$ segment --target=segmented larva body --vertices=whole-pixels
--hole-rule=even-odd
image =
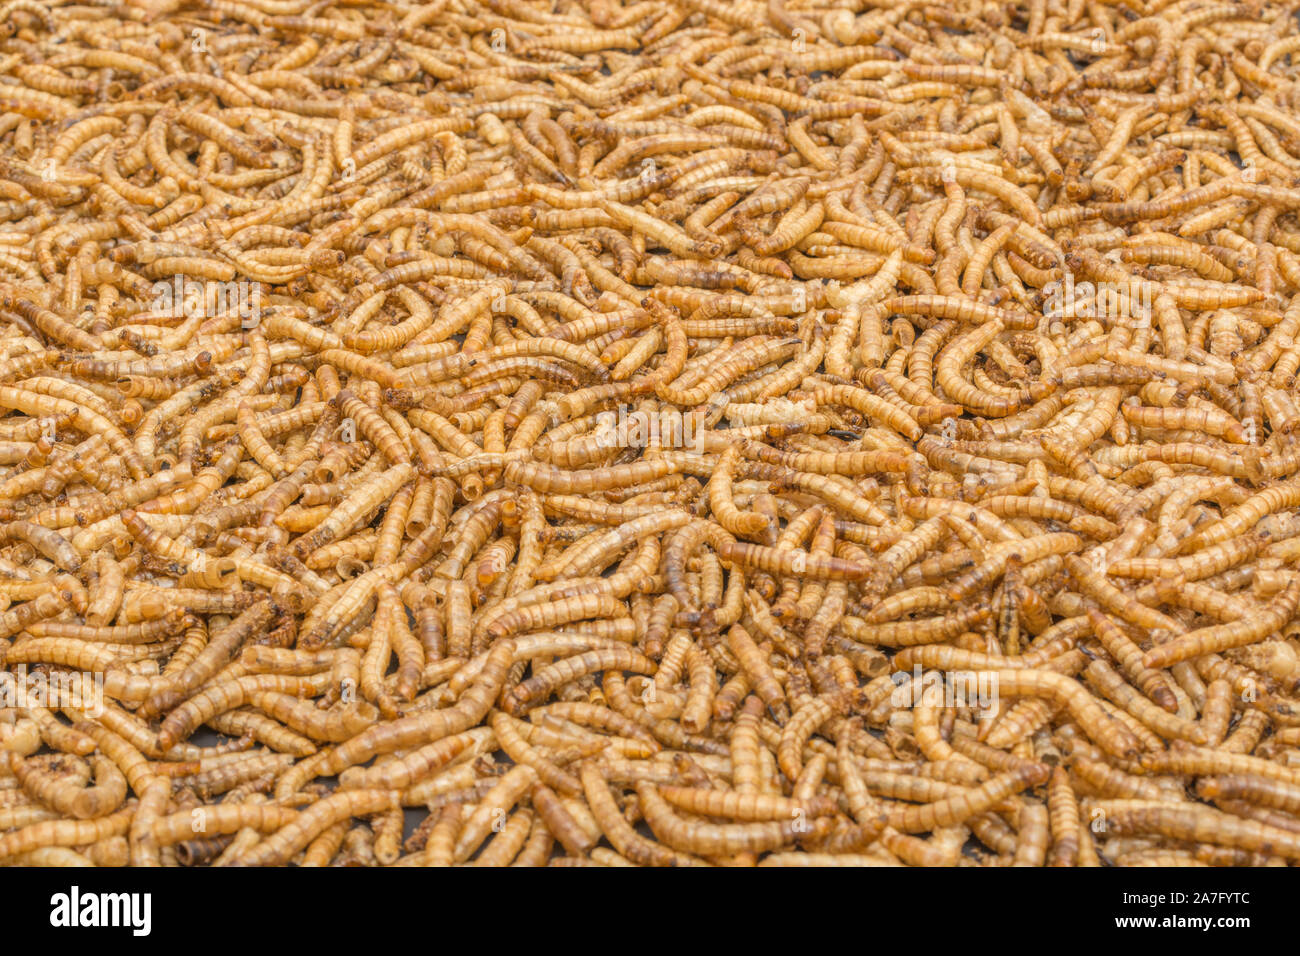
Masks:
[[[1290,115],[1288,58],[1300,49],[1290,11],[1279,4],[1028,7],[1024,16],[927,8],[854,11],[680,0],[663,7],[492,0],[487,11],[437,3],[407,11],[370,3],[180,2],[150,12],[9,0],[0,10],[0,570],[0,665],[22,698],[0,718],[0,863],[403,865],[1250,865],[1295,855],[1300,520],[1300,413],[1291,394],[1300,365],[1300,235],[1293,226],[1300,126]],[[428,815],[403,846],[403,807]]]

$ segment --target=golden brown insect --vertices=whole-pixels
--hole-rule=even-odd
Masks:
[[[1180,661],[1255,642],[1274,632],[1293,616],[1300,601],[1300,580],[1292,580],[1279,595],[1251,617],[1229,624],[1215,625],[1193,631],[1147,652],[1143,660],[1146,665],[1162,667]]]
[[[51,697],[0,715],[6,859],[14,863],[543,864],[558,842],[566,864],[917,864],[1259,863],[1287,851],[1295,745],[1296,449],[1300,242],[1292,228],[1300,127],[1287,111],[1294,27],[1277,5],[1101,11],[1031,2],[1020,19],[928,7],[860,10],[577,4],[557,12],[506,0],[469,15],[458,7],[215,2],[198,47],[189,44],[193,11],[2,5],[0,176],[0,675]],[[996,681],[1007,706],[989,720],[954,699],[967,671]],[[404,857],[398,806],[429,809]],[[102,676],[103,711],[94,717],[75,672]],[[1121,834],[1091,831],[1094,808],[1115,815]],[[211,816],[206,837],[187,831],[189,809]],[[234,735],[229,745],[201,746],[203,728]]]

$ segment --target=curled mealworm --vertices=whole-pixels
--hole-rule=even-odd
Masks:
[[[952,865],[969,836],[978,862],[1074,865],[1291,859],[1295,775],[1300,462],[1293,388],[1300,365],[1300,237],[1294,225],[1300,126],[1288,113],[1295,24],[1283,7],[1030,5],[1025,16],[886,6],[864,11],[681,2],[654,9],[589,0],[557,12],[513,0],[397,11],[378,3],[162,5],[155,12],[11,2],[1,20],[0,148],[0,689],[24,697],[0,727],[4,859],[20,862],[519,865],[568,864]],[[430,809],[409,856],[399,847],[401,806]],[[964,697],[973,674],[1007,703],[986,715]],[[1107,813],[1125,842],[1093,844],[1091,811]],[[204,49],[176,43],[198,22]],[[236,735],[210,746],[203,728]]]

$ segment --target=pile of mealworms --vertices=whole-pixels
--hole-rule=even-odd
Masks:
[[[427,4],[371,0],[0,0],[0,865],[1284,865],[1300,858],[1300,409],[1294,384],[1300,363],[1300,32],[1293,4],[1199,0],[766,0],[433,0]]]

